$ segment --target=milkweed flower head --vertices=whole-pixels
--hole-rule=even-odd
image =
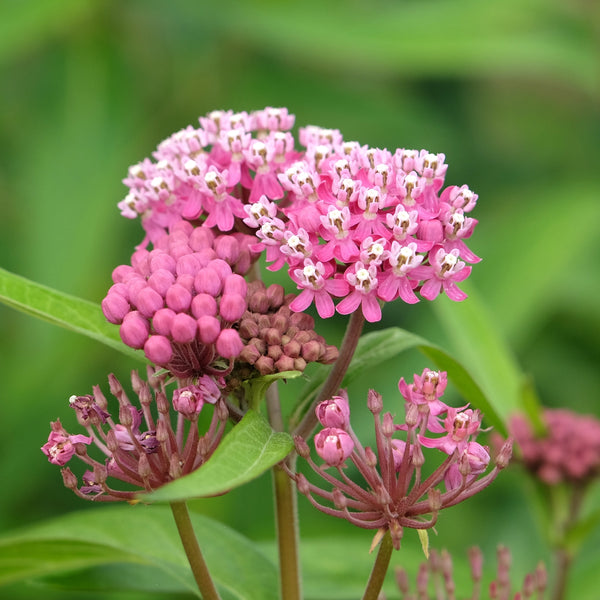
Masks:
[[[536,435],[529,421],[522,415],[514,415],[510,421],[509,430],[522,452],[521,460],[527,470],[547,485],[556,485],[562,482],[574,484],[584,484],[600,476],[600,421],[592,415],[581,415],[567,409],[544,409],[542,416],[546,431],[541,435]]]
[[[95,386],[92,394],[71,397],[68,402],[76,415],[79,424],[88,434],[69,434],[58,420],[51,424],[51,431],[48,441],[41,449],[51,463],[61,466],[64,484],[82,498],[97,501],[133,501],[140,492],[149,492],[200,467],[211,456],[221,440],[229,414],[223,394],[224,380],[203,374],[195,384],[175,389],[171,394],[166,390],[165,379],[149,367],[148,381],[142,380],[136,371],[132,373],[131,382],[136,399],[133,403],[116,377],[109,375],[110,392],[113,397],[110,403],[99,387]],[[201,434],[197,423],[200,413],[207,410],[213,411],[206,430]],[[79,479],[67,464],[76,457],[86,469]]]
[[[371,389],[367,404],[374,417],[375,441],[374,446],[363,446],[351,426],[348,398],[345,391],[317,405],[316,416],[323,428],[314,435],[314,451],[323,462],[319,466],[311,457],[310,448],[304,439],[296,437],[296,449],[318,476],[328,484],[326,489],[312,483],[302,474],[289,474],[295,478],[299,490],[318,509],[327,514],[345,519],[362,528],[378,530],[378,535],[389,530],[395,548],[399,548],[404,528],[427,529],[435,526],[439,511],[469,498],[489,485],[510,460],[512,445],[510,439],[500,450],[492,469],[488,470],[491,460],[488,448],[475,441],[481,429],[481,413],[466,407],[455,408],[442,404],[441,399],[447,380],[447,374],[426,369],[422,375],[415,375],[413,384],[408,385],[402,378],[399,387],[405,399],[405,419],[398,423],[390,412],[383,413],[382,397]],[[424,476],[425,448],[435,449],[440,459],[430,475]],[[363,483],[354,482],[344,471],[349,464],[354,465]]]
[[[371,148],[354,141],[345,141],[340,131],[312,126],[299,128],[298,145],[291,131],[295,118],[284,108],[269,107],[253,112],[214,111],[199,119],[199,127],[189,126],[161,142],[152,156],[131,167],[124,182],[130,190],[119,206],[123,217],[140,218],[146,234],[142,247],[157,242],[183,220],[222,233],[246,232],[255,235],[251,250],[263,252],[271,270],[285,269],[300,291],[290,310],[301,312],[313,303],[321,318],[361,311],[368,322],[381,320],[381,303],[398,299],[411,304],[423,299],[434,300],[441,292],[457,302],[467,297],[458,285],[470,275],[472,264],[481,260],[465,245],[478,221],[469,216],[478,198],[467,186],[443,186],[447,168],[444,155],[423,150]],[[158,352],[168,353],[164,342],[152,342]],[[143,325],[136,321],[137,338],[143,338]]]

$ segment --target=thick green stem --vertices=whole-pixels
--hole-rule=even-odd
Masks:
[[[379,596],[389,565],[393,549],[393,545],[389,531],[387,531],[382,540],[378,552],[365,592],[363,596],[363,600],[377,600]]]
[[[272,470],[276,512],[276,519],[280,572],[280,583],[281,599],[286,600],[300,600],[301,595],[298,541],[297,495],[293,481],[280,466],[276,465]],[[266,399],[267,408],[271,426],[277,431],[284,431],[283,421],[276,382],[267,390]],[[293,454],[288,459],[288,466],[293,472],[295,459]]]
[[[339,389],[352,359],[362,332],[364,321],[364,317],[361,310],[356,310],[350,317],[342,344],[339,350],[339,356],[334,364],[332,369],[319,394],[294,432],[294,435],[298,435],[305,439],[309,436],[317,423],[317,419],[314,410],[317,404],[332,397]]]
[[[203,600],[221,600],[206,565],[193,529],[186,503],[184,502],[174,502],[170,505],[183,546],[195,579],[202,596]]]

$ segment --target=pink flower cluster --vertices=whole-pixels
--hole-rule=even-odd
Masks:
[[[204,373],[213,373],[211,365],[220,357],[230,361],[239,355],[244,346],[237,330],[233,326],[247,310],[247,284],[244,276],[258,256],[248,249],[248,235],[241,233],[215,235],[209,227],[193,227],[188,221],[179,221],[172,226],[169,234],[164,233],[156,240],[153,250],[139,249],[132,256],[131,265],[118,266],[113,272],[113,285],[102,302],[103,315],[111,322],[120,325],[120,337],[130,348],[143,349],[149,361],[166,368],[179,377],[187,377]]]
[[[580,415],[566,409],[544,409],[543,419],[547,429],[546,434],[537,438],[530,423],[524,416],[518,415],[513,416],[510,421],[510,432],[520,446],[522,453],[522,460],[526,468],[547,485],[555,485],[564,481],[575,483],[584,483],[600,475],[600,420],[590,415]]]
[[[61,466],[65,485],[81,498],[100,501],[134,500],[139,491],[151,491],[196,469],[212,455],[222,437],[229,414],[222,392],[225,382],[207,375],[198,378],[195,384],[173,391],[172,406],[179,416],[175,430],[171,423],[171,404],[167,398],[164,377],[157,376],[150,368],[148,382],[142,380],[135,371],[131,374],[133,389],[138,399],[138,407],[131,402],[120,383],[113,375],[109,376],[110,392],[118,401],[118,422],[114,421],[109,411],[108,401],[98,386],[94,387],[92,395],[70,397],[70,406],[75,410],[79,424],[86,429],[88,435],[70,435],[58,420],[51,424],[52,430],[47,442],[42,448],[50,463]],[[198,424],[199,415],[206,404],[213,406],[212,417],[205,433],[200,435]],[[87,467],[80,484],[75,474],[66,465],[76,455]],[[115,489],[108,483],[112,478],[127,484],[127,490]],[[98,460],[88,453],[88,448],[93,446],[102,459]]]
[[[442,188],[446,167],[443,155],[401,149],[394,152],[362,146],[355,142],[344,142],[338,132],[311,127],[300,131],[300,140],[307,147],[303,157],[288,167],[278,178],[288,195],[277,205],[265,196],[244,208],[249,215],[243,222],[256,229],[273,271],[287,265],[290,277],[302,291],[291,309],[301,311],[314,302],[320,317],[327,318],[335,313],[348,314],[360,308],[368,322],[381,320],[380,301],[389,302],[399,298],[410,304],[418,302],[417,291],[423,299],[434,300],[443,290],[452,300],[463,300],[467,296],[456,286],[472,272],[465,262],[479,262],[479,258],[469,250],[464,241],[471,235],[477,221],[465,215],[475,206],[477,198],[466,186]],[[343,298],[335,307],[332,297]]]
[[[406,415],[404,423],[396,424],[391,413],[381,414],[383,407],[381,396],[371,389],[367,403],[375,422],[375,448],[363,447],[350,425],[350,411],[347,396],[343,393],[319,404],[315,413],[323,428],[314,437],[315,450],[325,464],[319,467],[311,460],[309,448],[304,440],[296,438],[297,451],[320,477],[333,486],[333,491],[327,491],[311,483],[301,474],[295,475],[299,491],[307,496],[312,504],[322,512],[345,519],[358,526],[369,529],[389,530],[395,547],[399,547],[404,527],[423,529],[433,527],[440,509],[457,504],[485,488],[509,462],[512,445],[510,441],[505,444],[497,457],[494,470],[483,476],[490,462],[489,451],[474,440],[480,431],[481,419],[479,412],[466,408],[457,409],[445,405],[440,399],[446,384],[446,374],[425,369],[421,375],[415,375],[412,385],[400,380],[399,387],[406,401]],[[425,461],[423,448],[436,448],[448,456],[427,478],[422,478],[422,467]],[[355,465],[366,485],[355,484],[343,471],[348,461]],[[398,431],[406,432],[404,439],[395,437]],[[315,496],[325,499],[331,506],[320,503]],[[424,436],[428,432],[442,436],[433,438]],[[337,477],[328,472],[328,468],[337,469]],[[444,481],[445,493],[437,487]]]
[[[123,215],[130,218],[140,216],[147,235],[145,242],[157,240],[183,218],[222,231],[240,230],[244,225],[257,231],[256,250],[264,250],[272,271],[287,266],[290,277],[302,291],[290,308],[301,312],[314,302],[320,317],[352,313],[360,308],[368,322],[381,320],[380,301],[388,302],[399,298],[408,303],[418,302],[420,297],[433,301],[442,291],[457,302],[467,296],[456,285],[468,277],[478,257],[464,244],[478,222],[467,215],[476,205],[477,197],[467,186],[442,188],[447,167],[444,155],[400,148],[393,152],[345,141],[339,131],[310,126],[299,130],[299,140],[305,151],[297,151],[290,131],[295,119],[285,108],[268,108],[254,112],[216,111],[200,119],[200,127],[189,126],[163,141],[150,159],[131,167],[125,182],[131,191],[119,205]],[[336,307],[333,298],[341,298]]]

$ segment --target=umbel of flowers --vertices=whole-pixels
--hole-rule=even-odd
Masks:
[[[148,382],[142,380],[136,372],[132,372],[132,384],[137,401],[132,403],[116,377],[109,375],[110,392],[117,400],[118,420],[114,420],[109,411],[109,403],[99,387],[95,386],[91,395],[70,397],[70,405],[87,434],[69,434],[58,420],[52,424],[52,430],[47,443],[41,448],[51,463],[61,466],[65,486],[82,498],[100,501],[133,500],[140,490],[150,491],[196,469],[212,455],[223,435],[229,413],[221,392],[225,382],[205,374],[192,385],[176,389],[168,399],[164,376],[157,375],[149,368]],[[88,467],[82,477],[83,485],[79,485],[76,475],[66,465],[75,456]],[[206,431],[200,436],[198,424],[199,415],[208,404],[212,410],[212,416]],[[112,488],[111,480],[119,480],[125,489]],[[172,422],[172,410],[177,414],[175,428]],[[95,446],[95,453],[90,454],[87,447]]]
[[[216,111],[200,119],[200,127],[189,126],[160,143],[153,157],[131,167],[125,181],[131,191],[119,205],[124,216],[131,218],[140,217],[146,233],[144,244],[158,241],[183,218],[194,225],[232,233],[245,253],[265,250],[271,271],[284,267],[301,292],[289,307],[300,312],[314,302],[321,318],[361,310],[369,322],[381,319],[380,301],[388,302],[399,298],[408,303],[416,303],[420,297],[432,300],[442,291],[455,301],[466,297],[456,284],[467,278],[472,268],[466,264],[480,261],[464,242],[472,233],[477,221],[468,216],[478,198],[467,186],[442,188],[447,167],[444,155],[421,150],[371,148],[354,141],[345,141],[339,131],[310,126],[300,129],[299,140],[304,150],[298,151],[290,131],[295,119],[284,109],[267,108],[253,113]],[[235,232],[256,233],[254,245]],[[333,298],[342,299],[335,307]]]
[[[405,419],[398,424],[390,412],[382,415],[383,405],[381,396],[371,389],[367,404],[374,417],[375,433],[375,447],[363,447],[350,425],[350,411],[347,396],[343,394],[320,403],[315,410],[322,428],[314,437],[315,451],[325,463],[319,466],[311,459],[309,447],[303,439],[296,438],[296,450],[331,489],[324,489],[312,483],[300,472],[295,475],[299,491],[305,495],[315,507],[327,514],[345,519],[362,528],[379,530],[376,540],[389,530],[394,548],[399,549],[404,528],[429,529],[435,525],[440,510],[455,505],[487,487],[510,460],[512,444],[509,440],[496,456],[494,468],[483,476],[490,462],[489,450],[475,441],[481,429],[481,416],[479,411],[464,407],[459,409],[448,406],[441,401],[447,382],[446,373],[425,369],[421,375],[415,375],[413,383],[399,382],[399,389],[406,402]],[[425,454],[422,448],[433,448],[442,453],[443,460],[428,476],[424,475]],[[356,483],[344,473],[348,463],[354,464],[364,483]],[[428,437],[432,434],[442,434],[437,437]],[[322,503],[315,496],[327,501]]]

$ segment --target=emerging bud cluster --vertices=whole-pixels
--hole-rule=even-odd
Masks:
[[[348,399],[345,392],[319,404],[316,409],[317,418],[323,427],[314,437],[315,450],[325,464],[318,467],[311,458],[308,446],[300,437],[296,439],[297,453],[306,459],[313,470],[333,488],[331,492],[312,484],[301,474],[294,475],[299,489],[315,507],[327,514],[345,519],[362,528],[390,531],[394,547],[399,548],[404,528],[428,529],[435,525],[439,511],[465,500],[489,485],[510,459],[512,445],[510,441],[505,444],[497,457],[495,467],[485,476],[490,459],[488,449],[475,441],[481,425],[481,413],[465,407],[458,409],[445,405],[440,399],[445,387],[446,373],[425,370],[421,376],[415,376],[414,383],[409,386],[402,378],[398,385],[406,401],[406,417],[403,423],[396,423],[391,413],[382,414],[383,406],[381,396],[372,390],[369,394],[368,407],[374,416],[375,432],[375,448],[362,446],[351,426]],[[424,456],[423,448],[439,449],[447,457],[426,478],[423,474]],[[356,467],[364,483],[358,485],[343,472],[349,461]],[[425,436],[427,432],[444,435],[432,438]],[[400,431],[406,432],[402,439],[395,436]],[[337,470],[337,477],[329,472],[329,467]],[[321,503],[315,496],[324,499],[329,505]],[[443,481],[446,490],[439,488]]]
[[[526,575],[520,589],[515,590],[510,581],[510,567],[511,559],[509,550],[503,546],[499,546],[497,552],[497,573],[495,579],[489,583],[488,595],[482,594],[482,574],[483,556],[481,550],[475,547],[469,550],[469,560],[471,569],[472,591],[458,590],[454,580],[452,558],[446,550],[439,553],[435,550],[431,550],[429,559],[421,564],[416,579],[415,593],[411,592],[407,572],[398,566],[395,571],[397,585],[403,600],[451,600],[457,598],[469,598],[473,600],[482,600],[486,598],[492,600],[543,600],[547,586],[547,573],[544,564],[540,562],[533,572]],[[430,595],[431,581],[435,590],[435,595]]]
[[[173,427],[170,403],[166,392],[164,378],[156,375],[149,367],[148,382],[142,380],[136,372],[132,373],[132,387],[138,399],[138,406],[132,404],[120,383],[113,375],[109,376],[110,392],[118,401],[118,420],[114,420],[109,411],[108,401],[98,386],[94,387],[92,395],[70,397],[70,406],[75,410],[79,424],[86,429],[88,435],[68,433],[57,419],[53,424],[48,441],[41,449],[51,463],[61,466],[65,485],[82,498],[98,501],[134,500],[139,491],[151,491],[198,468],[211,456],[221,440],[229,414],[222,392],[224,382],[207,375],[200,377],[195,384],[173,391],[173,406],[179,417]],[[212,417],[205,434],[199,435],[198,417],[205,404],[212,405]],[[80,485],[75,474],[66,465],[75,454],[87,467]],[[126,484],[126,490],[113,489],[109,483],[110,478]],[[94,445],[102,458],[98,460],[88,453],[88,447]]]

